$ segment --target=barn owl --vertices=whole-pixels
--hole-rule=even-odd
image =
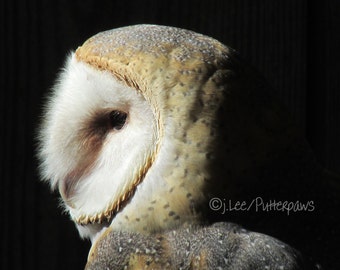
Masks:
[[[216,215],[209,207],[209,200],[217,197],[240,198],[248,192],[249,183],[255,183],[264,172],[259,169],[265,167],[287,149],[299,136],[294,126],[268,91],[260,76],[241,61],[236,52],[214,39],[188,30],[156,25],[137,25],[102,32],[90,38],[74,52],[70,54],[46,105],[39,138],[39,153],[42,177],[60,192],[65,208],[76,225],[82,237],[90,238],[93,244],[89,258],[88,269],[98,269],[107,267],[111,269],[142,269],[148,265],[150,269],[263,269],[297,269],[296,252],[281,242],[263,234],[252,233],[229,223],[212,223],[228,220],[228,215]],[[189,247],[183,249],[184,241]]]

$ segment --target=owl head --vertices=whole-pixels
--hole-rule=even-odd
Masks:
[[[266,164],[269,155],[281,151],[292,139],[291,123],[282,116],[282,111],[276,107],[258,75],[241,61],[234,51],[212,38],[186,30],[158,25],[137,25],[102,32],[90,38],[74,52],[69,55],[45,107],[39,138],[39,156],[42,177],[60,192],[65,208],[75,222],[82,236],[93,238],[100,229],[108,225],[118,229],[149,232],[171,228],[183,223],[201,220],[207,206],[207,200],[216,194],[230,192],[243,179],[252,177],[254,168]]]

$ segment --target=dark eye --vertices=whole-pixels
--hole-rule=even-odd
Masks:
[[[109,124],[111,129],[118,130],[122,129],[124,125],[126,122],[127,117],[127,113],[121,111],[115,110],[116,111],[112,111],[109,115]]]

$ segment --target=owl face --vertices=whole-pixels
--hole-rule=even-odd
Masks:
[[[76,60],[74,55],[70,55],[66,65],[47,108],[47,115],[44,125],[42,136],[41,154],[43,161],[43,173],[45,178],[50,180],[53,187],[57,185],[70,214],[81,222],[88,217],[93,222],[110,218],[114,207],[116,212],[134,191],[134,187],[138,185],[155,152],[157,133],[154,115],[152,109],[141,94],[137,91],[121,84],[109,73],[96,70],[87,65]]]

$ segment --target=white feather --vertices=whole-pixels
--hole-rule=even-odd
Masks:
[[[40,137],[41,144],[40,151],[40,157],[42,161],[42,173],[45,179],[49,180],[53,188],[63,181],[67,181],[66,177],[72,171],[76,169],[82,153],[79,137],[83,123],[98,110],[128,110],[128,122],[124,128],[116,132],[109,133],[105,140],[104,145],[97,158],[93,163],[94,165],[89,174],[78,180],[77,191],[72,198],[72,206],[66,206],[73,218],[82,215],[90,216],[103,211],[111,202],[116,200],[130,188],[135,179],[134,174],[144,163],[147,156],[151,154],[156,144],[156,127],[153,112],[149,104],[138,91],[125,86],[118,82],[110,73],[98,71],[84,63],[78,62],[72,54],[68,60],[65,68],[61,75],[46,109],[46,116]]]

